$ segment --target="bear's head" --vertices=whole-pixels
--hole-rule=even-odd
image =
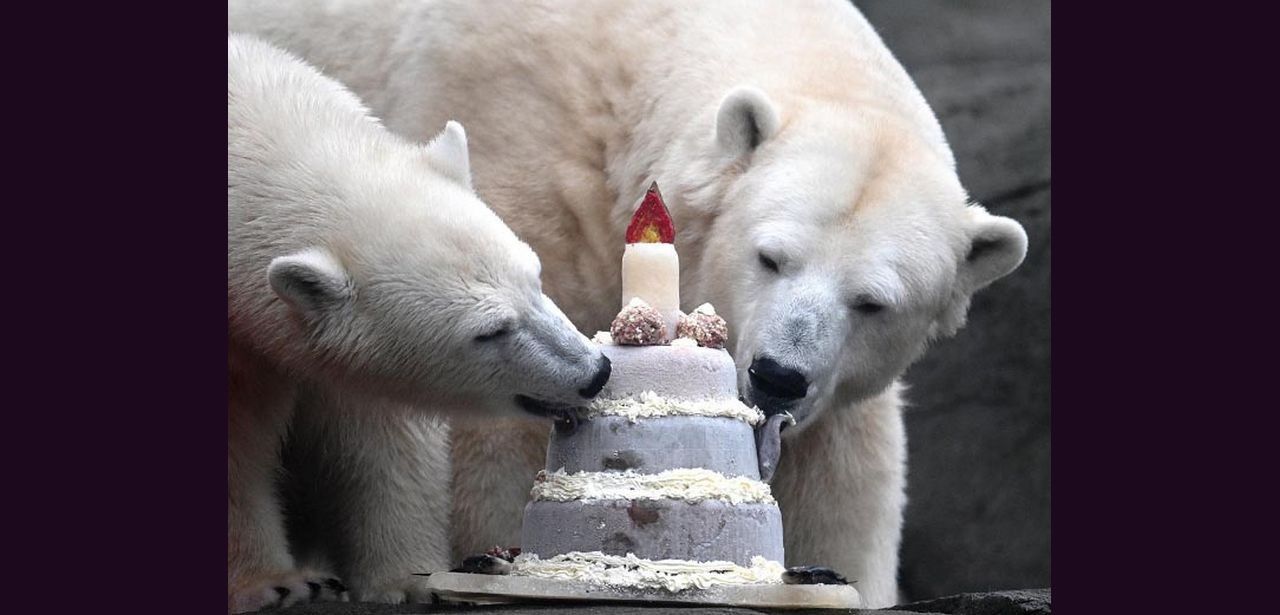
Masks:
[[[451,121],[441,134],[423,148],[395,142],[374,157],[374,163],[335,195],[323,243],[279,256],[268,266],[267,277],[303,346],[293,364],[306,366],[312,377],[344,388],[416,404],[426,402],[442,408],[513,408],[544,415],[585,402],[599,392],[609,377],[609,360],[580,333],[541,290],[539,258],[472,191],[465,133],[460,125]],[[408,153],[400,157],[385,154],[398,148]]]
[[[971,294],[1014,270],[1024,258],[1028,239],[1021,225],[970,203],[955,171],[953,157],[932,114],[911,116],[899,110],[909,105],[844,104],[800,99],[777,104],[757,88],[742,87],[730,92],[717,109],[714,132],[708,130],[699,160],[712,161],[702,168],[690,160],[691,172],[725,179],[717,183],[687,183],[683,193],[701,255],[691,281],[696,296],[710,298],[731,324],[732,346],[744,396],[770,414],[789,410],[801,424],[826,408],[864,399],[884,391],[922,353],[931,339],[953,335],[965,322]]]

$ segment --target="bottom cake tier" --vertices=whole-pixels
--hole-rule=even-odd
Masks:
[[[693,589],[709,589],[714,587],[775,585],[782,584],[783,564],[757,556],[746,566],[724,561],[712,562],[681,560],[652,560],[639,558],[632,554],[624,556],[608,555],[598,552],[572,552],[545,558],[524,552],[515,558],[511,575],[572,582],[637,590],[655,590],[678,593]]]
[[[574,552],[597,552],[614,556],[632,555],[649,560],[725,561],[748,567],[757,556],[773,562],[784,562],[781,514],[776,503],[730,503],[713,499],[694,503],[677,500],[603,500],[599,501],[533,501],[525,509],[521,546],[523,551],[544,558]]]

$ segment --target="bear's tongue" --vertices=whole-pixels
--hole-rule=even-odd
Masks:
[[[756,431],[758,461],[761,480],[767,483],[770,482],[777,468],[777,464],[781,453],[781,432],[785,426],[794,425],[796,421],[788,411],[770,416]]]

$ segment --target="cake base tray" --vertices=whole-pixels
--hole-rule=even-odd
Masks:
[[[660,590],[622,588],[530,577],[443,572],[430,575],[426,584],[444,601],[488,604],[522,602],[633,602],[710,605],[786,609],[817,608],[859,608],[861,600],[856,589],[848,585],[762,585],[718,586],[702,590],[694,589],[677,593]]]

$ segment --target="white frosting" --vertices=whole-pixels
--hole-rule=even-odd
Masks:
[[[675,347],[697,347],[698,345],[696,341],[689,338],[679,337],[670,341],[668,345]]]
[[[612,338],[612,334],[608,331],[597,331],[591,339],[594,342],[601,345],[613,345],[614,343]]]
[[[634,422],[641,418],[647,418],[669,416],[693,416],[734,418],[756,426],[765,420],[764,413],[756,407],[748,407],[737,399],[727,398],[695,400],[665,398],[651,391],[646,391],[635,397],[608,399],[597,398],[591,402],[587,408],[587,416],[623,416]]]
[[[715,309],[713,305],[709,303],[704,303],[697,307],[692,313],[702,314],[710,316],[716,315]]]
[[[672,592],[679,592],[691,589],[703,589],[723,585],[780,584],[785,568],[779,563],[760,556],[753,557],[750,567],[723,561],[702,562],[676,559],[650,560],[639,558],[629,552],[626,556],[607,555],[600,552],[580,552],[576,551],[543,559],[533,554],[522,554],[516,557],[511,575],[517,575],[634,588],[661,589]]]
[[[750,503],[775,503],[769,485],[761,481],[741,476],[727,476],[710,470],[698,468],[677,468],[654,474],[641,474],[632,469],[621,472],[587,472],[565,473],[563,469],[552,472],[540,471],[531,492],[532,500],[569,501],[628,500],[645,499],[651,500],[670,499],[695,503],[707,500],[719,500],[733,504]]]

